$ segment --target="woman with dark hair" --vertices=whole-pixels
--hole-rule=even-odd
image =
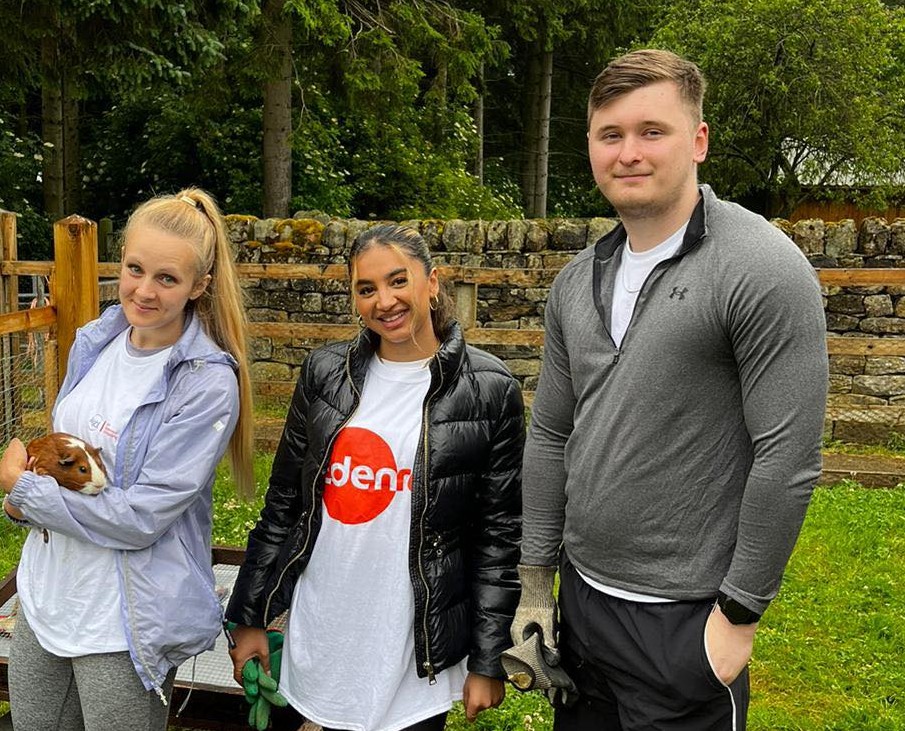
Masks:
[[[423,238],[410,228],[380,225],[360,235],[348,255],[353,297],[362,331],[352,342],[329,345],[312,352],[303,366],[274,463],[265,505],[253,531],[226,615],[236,626],[231,654],[238,683],[247,662],[256,658],[265,671],[271,670],[265,628],[289,609],[280,676],[280,692],[301,715],[327,728],[363,731],[441,730],[453,701],[462,698],[468,720],[503,701],[504,689],[499,653],[509,645],[508,630],[520,592],[516,572],[520,535],[520,466],[524,435],[523,405],[517,382],[497,358],[465,344]]]

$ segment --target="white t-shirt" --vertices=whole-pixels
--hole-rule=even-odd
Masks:
[[[641,289],[644,283],[657,264],[672,256],[680,248],[688,224],[687,223],[664,241],[648,251],[637,253],[632,251],[628,239],[623,248],[619,267],[616,273],[611,312],[611,324],[610,331],[617,348],[621,346],[621,342],[628,328]]]
[[[632,252],[628,239],[623,248],[619,268],[616,273],[611,312],[611,325],[610,329],[615,345],[619,348],[630,323],[639,294],[645,282],[653,270],[658,264],[674,255],[681,245],[688,225],[687,221],[683,226],[661,243],[647,251],[639,253]],[[655,603],[672,602],[673,600],[658,596],[638,593],[607,585],[592,579],[576,569],[580,577],[594,589],[621,599],[645,603]]]
[[[334,441],[323,501],[323,523],[309,563],[295,587],[282,657],[280,690],[293,707],[309,719],[324,726],[357,731],[395,731],[450,709],[453,701],[461,698],[466,671],[465,661],[438,674],[434,685],[416,675],[414,639],[414,599],[409,566],[412,472],[421,432],[423,402],[431,379],[426,360],[406,363],[382,361],[374,356],[370,362],[359,408]]]
[[[24,545],[17,575],[17,588],[21,604],[30,625],[43,648],[61,658],[127,650],[121,611],[121,594],[115,562],[115,551],[59,533],[47,531],[47,543],[42,530],[31,530]],[[84,378],[58,404],[53,429],[77,435],[99,448],[108,474],[112,476],[118,441],[123,429],[150,389],[161,378],[171,347],[145,355],[127,345],[128,329],[106,346]],[[84,495],[82,499],[91,500],[96,496]]]

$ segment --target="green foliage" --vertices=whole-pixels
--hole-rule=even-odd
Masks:
[[[214,512],[213,535],[213,544],[246,547],[248,532],[254,527],[263,505],[263,500],[268,484],[273,455],[257,453],[254,460],[254,469],[256,489],[254,500],[246,501],[238,498],[228,470],[224,463],[219,467],[213,489]]]
[[[46,259],[51,255],[52,232],[51,223],[42,213],[41,162],[45,148],[34,134],[27,131],[21,137],[14,130],[16,119],[0,110],[0,209],[17,212],[18,251],[20,259]]]
[[[653,39],[655,45],[670,48],[698,62],[711,82],[704,113],[711,123],[711,154],[702,176],[713,182],[720,192],[734,198],[751,199],[769,214],[786,215],[807,194],[806,185],[882,185],[901,175],[905,128],[902,124],[905,102],[901,81],[903,54],[903,12],[887,8],[880,0],[826,0],[817,4],[806,0],[703,0],[673,5]]]

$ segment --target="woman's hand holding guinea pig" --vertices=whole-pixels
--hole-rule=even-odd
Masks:
[[[13,438],[7,447],[0,461],[0,487],[6,495],[10,493],[21,475],[28,467],[28,457],[24,443],[19,438]],[[21,520],[25,517],[19,509],[11,505],[4,498],[3,506],[8,515],[17,520]]]
[[[7,447],[0,461],[0,487],[6,495],[10,493],[21,475],[28,467],[28,457],[24,443],[19,438],[13,438]]]

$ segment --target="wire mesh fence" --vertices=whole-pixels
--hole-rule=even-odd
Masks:
[[[18,437],[27,443],[31,439],[47,432],[49,424],[49,413],[54,394],[48,395],[47,376],[46,369],[48,360],[46,356],[49,342],[45,333],[18,333],[1,336],[0,341],[0,419],[0,441],[4,445],[13,437]]]

